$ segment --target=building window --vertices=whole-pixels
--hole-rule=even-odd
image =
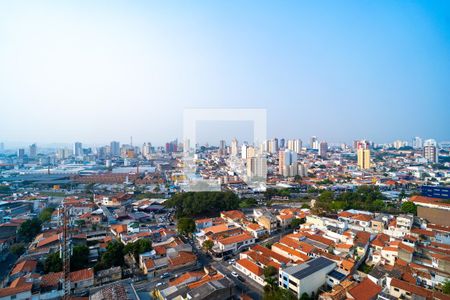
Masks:
[[[289,283],[297,287],[297,283],[293,281],[290,279],[289,278]]]

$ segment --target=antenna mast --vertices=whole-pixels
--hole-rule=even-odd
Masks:
[[[62,252],[63,268],[63,299],[69,299],[70,295],[71,286],[70,279],[70,256],[71,252],[70,248],[69,225],[69,210],[63,202],[62,210],[63,226],[61,252]]]

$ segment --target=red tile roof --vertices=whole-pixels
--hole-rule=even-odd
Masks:
[[[299,259],[302,261],[306,261],[310,259],[311,258],[297,250],[294,250],[282,244],[278,243],[274,243],[272,246],[272,248],[277,248],[293,256],[298,259],[294,259],[294,260],[298,260]]]
[[[348,218],[352,216],[353,216],[353,214],[349,212],[345,211],[341,212],[338,214],[339,217]]]
[[[22,272],[28,273],[32,272],[36,269],[37,263],[35,260],[25,260],[16,264],[14,268],[12,270],[10,274],[13,275]]]
[[[291,260],[263,246],[257,244],[257,245],[252,246],[250,249],[254,251],[256,251],[263,254],[263,255],[272,257],[272,258],[281,263],[285,263],[286,264],[290,262]]]
[[[70,275],[70,281],[73,282],[77,282],[92,279],[94,278],[94,272],[92,268],[86,268],[88,269],[84,269],[77,271],[71,272]]]
[[[231,210],[229,211],[225,211],[221,212],[221,216],[225,217],[226,218],[234,220],[245,219],[245,214],[242,212],[238,210]]]
[[[24,284],[18,287],[9,287],[0,289],[0,297],[6,297],[19,294],[20,293],[27,292],[31,292],[32,287],[32,283],[26,283],[28,284]]]
[[[409,253],[413,253],[414,252],[414,248],[407,245],[403,243],[400,243],[399,246],[400,249],[404,250]]]
[[[432,299],[433,295],[432,291],[424,288],[422,288],[414,284],[411,284],[407,282],[400,280],[394,277],[391,281],[391,286],[398,288],[402,290],[410,292],[410,293],[415,295],[424,297],[427,299]]]
[[[420,204],[432,204],[441,206],[450,207],[450,203],[447,203],[442,200],[444,199],[436,198],[421,196],[416,195],[411,197],[410,201]]]
[[[63,272],[59,272],[55,273],[52,273],[54,272],[43,275],[41,278],[41,286],[45,287],[49,287],[58,286],[59,282],[62,278],[63,276]]]
[[[224,245],[227,245],[236,243],[248,240],[253,239],[253,236],[248,233],[243,233],[238,235],[237,235],[219,239],[219,242]]]
[[[37,243],[37,247],[43,247],[55,242],[59,241],[59,235],[56,234],[42,240],[41,240]]]
[[[195,262],[197,260],[197,256],[194,254],[190,252],[180,251],[176,257],[170,257],[169,260],[171,266],[179,266]]]
[[[372,216],[365,214],[360,214],[353,216],[352,219],[360,221],[368,222],[372,220]]]
[[[370,300],[375,299],[378,294],[382,291],[382,288],[367,278],[365,278],[362,282],[357,285],[349,290],[348,292],[354,299],[361,300]]]
[[[254,263],[247,259],[241,259],[235,262],[240,265],[252,273],[258,276],[260,276],[264,274],[263,269]]]
[[[190,279],[202,278],[202,277],[206,275],[207,274],[203,271],[194,271],[190,272],[187,272],[169,282],[169,286],[176,286],[185,282]]]

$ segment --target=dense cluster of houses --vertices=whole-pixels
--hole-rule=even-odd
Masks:
[[[278,272],[279,286],[289,289],[300,297],[304,293],[320,292],[320,299],[383,299],[423,297],[427,299],[449,299],[440,292],[444,281],[450,277],[450,227],[431,223],[409,214],[395,216],[387,214],[353,210],[343,211],[334,217],[326,217],[310,214],[309,210],[292,208],[278,210],[265,208],[256,210],[246,215],[240,211],[222,211],[220,218],[208,218],[196,220],[196,238],[201,245],[208,240],[214,242],[210,252],[218,257],[238,253],[239,257],[234,265],[235,269],[261,286],[265,286],[267,282],[263,271],[268,267],[274,267]],[[282,234],[295,217],[304,220],[292,233]],[[280,233],[280,238],[269,244],[262,245],[259,241],[273,233]]]

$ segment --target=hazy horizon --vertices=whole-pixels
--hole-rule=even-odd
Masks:
[[[147,141],[159,146],[182,135],[182,117],[184,108],[267,108],[267,137],[301,138],[306,145],[313,134],[331,143],[350,142],[354,139],[366,138],[377,143],[387,143],[399,139],[410,141],[415,136],[443,141],[450,140],[449,112],[450,106],[450,1],[351,1],[344,3],[330,1],[273,3],[260,1],[194,2],[117,2],[47,2],[0,2],[0,142],[9,143],[40,144],[80,142],[101,145],[116,139],[127,144],[131,135],[137,146]],[[218,134],[210,131],[204,139],[217,140]],[[227,141],[236,135],[230,124]]]

